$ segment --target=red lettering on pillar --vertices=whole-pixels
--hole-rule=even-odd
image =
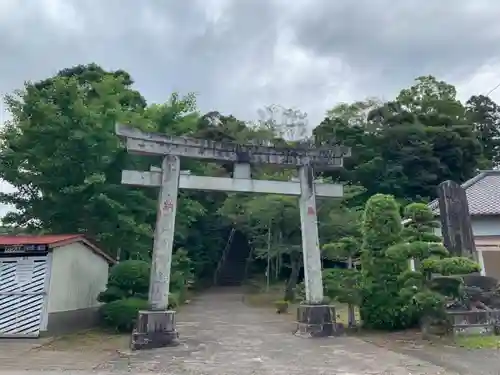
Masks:
[[[315,215],[315,211],[313,207],[311,206],[309,206],[308,209],[307,214],[313,216],[311,215]]]
[[[164,211],[169,212],[171,212],[173,209],[173,204],[172,200],[168,199],[167,199],[164,204],[163,207]]]

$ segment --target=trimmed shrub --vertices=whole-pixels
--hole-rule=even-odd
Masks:
[[[138,317],[138,313],[140,310],[144,310],[148,308],[148,302],[145,300],[137,298],[126,298],[107,303],[100,307],[100,311],[101,319],[104,325],[119,332],[131,332],[135,325]]]
[[[402,228],[401,219],[398,206],[393,196],[378,194],[371,197],[366,204],[363,217],[362,230],[363,239],[361,259],[362,271],[362,284],[360,314],[365,327],[377,329],[397,329],[407,325],[407,316],[400,299],[400,290],[398,276],[408,268],[407,261],[403,259],[396,259],[388,257],[386,253],[387,249],[400,241]]]
[[[130,331],[135,324],[138,311],[148,307],[148,296],[150,277],[150,264],[146,262],[138,260],[126,260],[112,267],[108,280],[107,289],[98,296],[99,301],[105,303],[101,308],[101,316],[104,325],[112,328],[118,331]],[[182,249],[178,249],[173,256],[170,283],[169,308],[176,308],[185,301],[188,287],[191,285],[193,276],[191,269],[191,261],[187,255],[186,251]]]
[[[413,203],[404,208],[405,217],[412,220],[402,231],[398,207],[394,199],[385,195],[374,195],[366,204],[363,226],[362,269],[362,302],[360,312],[365,326],[377,329],[401,329],[413,326],[427,317],[440,318],[444,316],[446,298],[456,298],[459,293],[456,283],[454,290],[437,290],[430,275],[439,274],[445,276],[460,274],[465,274],[479,270],[479,265],[470,259],[462,257],[452,257],[435,234],[433,229],[438,226],[428,206],[420,203]],[[415,272],[409,269],[410,258],[417,264]]]
[[[288,313],[289,303],[288,301],[283,300],[279,300],[275,302],[275,304],[276,312],[279,314],[284,314]]]
[[[402,257],[407,260],[413,258],[416,264],[416,270],[403,272],[400,276],[401,289],[400,296],[408,316],[412,317],[414,322],[421,322],[430,318],[443,319],[445,312],[445,304],[448,299],[460,299],[461,281],[452,277],[447,276],[466,274],[479,271],[479,265],[470,259],[463,257],[451,257],[447,249],[442,245],[441,238],[434,233],[434,228],[440,227],[427,204],[417,203],[411,203],[404,210],[405,218],[412,220],[403,231],[403,243],[388,250],[388,254],[394,258]],[[436,279],[431,276],[436,274],[443,275]]]
[[[148,293],[150,277],[150,264],[147,262],[139,260],[126,260],[112,267],[110,271],[107,288],[117,288],[125,292],[126,297],[132,297],[138,295],[147,295]]]
[[[118,300],[126,298],[126,292],[117,287],[113,286],[112,287],[108,287],[105,291],[101,292],[98,296],[98,301],[100,302],[107,303]]]

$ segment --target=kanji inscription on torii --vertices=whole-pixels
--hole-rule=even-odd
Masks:
[[[321,263],[316,212],[316,196],[325,197],[343,197],[343,185],[314,182],[314,169],[323,169],[342,168],[343,158],[350,156],[350,149],[339,145],[327,148],[279,147],[272,144],[240,144],[228,142],[217,142],[186,137],[176,137],[144,132],[128,126],[116,125],[116,134],[124,139],[127,149],[131,153],[163,156],[162,169],[153,167],[148,171],[133,171],[123,170],[122,175],[122,183],[130,185],[160,187],[157,219],[154,242],[149,299],[151,311],[140,312],[136,331],[133,335],[132,348],[167,346],[175,342],[177,335],[175,324],[175,312],[168,310],[168,297],[178,191],[181,189],[290,195],[299,197],[303,255],[305,272],[306,302],[302,305],[304,321],[299,321],[299,330],[311,334],[327,335],[332,333],[335,318],[330,307],[324,304]],[[191,175],[180,171],[180,157],[184,157],[224,163],[234,163],[233,177],[212,177]],[[286,181],[256,180],[251,178],[251,165],[272,164],[287,168],[297,168],[299,181]]]

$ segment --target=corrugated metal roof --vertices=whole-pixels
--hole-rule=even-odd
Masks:
[[[0,246],[19,245],[47,245],[51,248],[54,248],[70,244],[76,242],[80,242],[92,251],[107,260],[111,264],[115,264],[116,260],[114,259],[90,241],[83,235],[79,234],[68,234],[64,235],[20,235],[19,236],[13,235],[0,235]]]
[[[34,244],[47,245],[52,245],[62,241],[74,240],[84,237],[81,235],[25,235],[21,235],[17,236],[13,235],[0,235],[0,245],[30,245]]]
[[[500,215],[500,170],[489,170],[487,171],[483,171],[475,177],[465,182],[462,186],[465,190],[468,202],[470,215],[481,216],[496,215]],[[439,205],[438,200],[434,200],[428,205],[435,214],[439,215]]]

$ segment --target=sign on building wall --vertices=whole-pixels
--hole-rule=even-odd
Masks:
[[[10,256],[45,255],[48,253],[48,245],[41,245],[31,244],[29,245],[0,245],[0,256]]]

